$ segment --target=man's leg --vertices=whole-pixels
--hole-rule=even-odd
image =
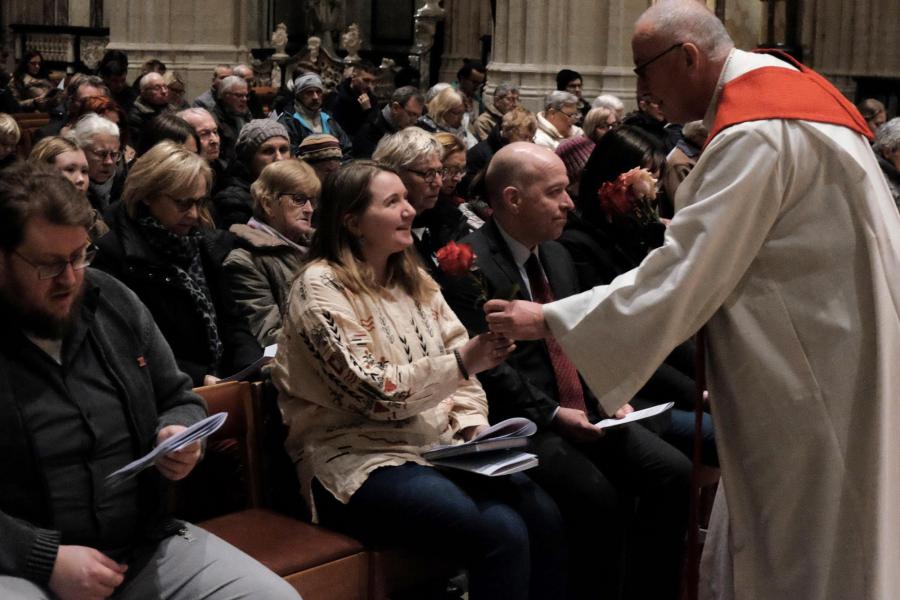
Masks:
[[[646,598],[663,599],[676,597],[688,514],[691,462],[675,448],[638,424],[631,424],[609,430],[599,442],[585,449],[603,472],[617,488],[638,497],[637,515],[629,532],[625,590],[627,598]]]
[[[161,542],[147,564],[135,577],[116,593],[115,598],[141,600],[147,598],[159,598],[167,600],[221,600],[252,599],[299,600],[300,596],[287,582],[257,561],[219,538],[195,525],[187,524],[185,530]]]
[[[26,579],[6,576],[0,576],[0,597],[4,600],[51,600],[48,592],[39,586]]]

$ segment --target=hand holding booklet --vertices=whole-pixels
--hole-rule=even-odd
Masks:
[[[650,407],[645,409],[633,411],[621,419],[610,418],[599,421],[593,425],[598,429],[602,429],[617,426],[655,416],[664,412],[670,409],[674,406],[674,402],[670,402]]]
[[[199,421],[178,434],[166,439],[147,454],[140,458],[111,473],[106,477],[107,485],[114,486],[127,480],[153,465],[156,460],[162,456],[181,450],[195,442],[206,438],[220,428],[224,423],[227,417],[227,413],[221,412]]]
[[[536,424],[526,418],[511,418],[496,424],[482,432],[471,440],[462,444],[439,446],[423,453],[423,457],[438,466],[455,468],[490,476],[496,476],[510,474],[537,466],[538,460],[534,454],[514,450],[527,445],[527,437],[533,435],[537,430]]]

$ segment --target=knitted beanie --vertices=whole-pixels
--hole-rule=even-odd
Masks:
[[[271,119],[266,118],[250,120],[240,131],[236,144],[236,151],[238,155],[246,159],[252,157],[263,143],[274,137],[282,137],[289,140],[289,135],[283,124]]]
[[[595,143],[587,137],[582,135],[563,140],[557,148],[556,153],[563,162],[570,181],[574,181],[583,171],[584,167],[595,147]]]
[[[295,79],[294,84],[294,93],[298,94],[306,89],[313,88],[317,88],[320,90],[325,90],[321,79],[316,73],[306,73]]]
[[[298,148],[298,157],[311,164],[333,159],[342,160],[342,153],[338,139],[331,135],[325,134],[308,135],[301,143]]]

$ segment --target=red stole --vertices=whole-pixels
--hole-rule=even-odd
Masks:
[[[726,83],[721,90],[716,116],[707,139],[706,145],[720,132],[730,126],[749,121],[778,119],[801,120],[833,124],[847,127],[870,139],[874,137],[867,124],[853,104],[849,101],[825,78],[795,60],[787,54],[777,51],[766,51],[798,68],[799,71],[778,67],[764,67],[752,70]]]

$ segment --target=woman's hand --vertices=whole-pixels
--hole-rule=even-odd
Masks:
[[[515,350],[515,344],[503,335],[490,332],[472,338],[458,350],[466,370],[471,375],[490,369],[500,364],[509,354]]]

